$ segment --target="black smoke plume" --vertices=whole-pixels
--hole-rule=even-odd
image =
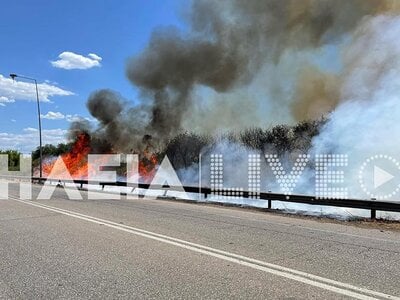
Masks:
[[[93,131],[85,125],[73,124],[73,130],[83,126],[82,130],[89,131],[101,145],[109,144],[112,151],[142,151],[144,135],[146,142],[156,147],[183,130],[183,123],[190,123],[195,104],[194,90],[199,86],[207,87],[221,94],[249,84],[266,64],[277,65],[288,51],[309,51],[340,40],[346,34],[350,34],[364,17],[397,10],[397,4],[388,0],[219,0],[198,0],[193,2],[187,15],[189,30],[184,33],[175,28],[168,27],[154,31],[146,48],[128,61],[126,72],[127,77],[141,92],[141,104],[131,107],[118,93],[107,90],[96,91],[89,98],[87,105],[90,112],[99,122],[99,127]],[[319,78],[318,88],[303,86],[312,83],[300,81],[298,86],[299,96],[294,95],[292,101],[292,117],[297,120],[322,114],[324,109],[333,109],[339,101],[336,89],[338,85],[336,76],[326,75],[315,66],[310,67],[307,62],[300,61],[297,66],[299,70],[306,69],[308,78]],[[233,113],[224,115],[204,117],[204,123],[214,124],[236,122]],[[245,110],[249,107],[240,101],[238,105],[231,105]],[[278,108],[280,99],[276,97],[273,101],[278,101]],[[215,106],[225,104],[216,102]],[[324,83],[327,79],[333,83]],[[252,121],[251,113],[248,122]]]

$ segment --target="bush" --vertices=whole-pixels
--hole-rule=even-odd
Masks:
[[[49,144],[47,144],[42,147],[42,151],[43,157],[50,156],[59,156],[70,151],[72,146],[72,143],[66,144],[61,143],[56,146]],[[40,151],[38,146],[32,153],[32,160],[34,161],[40,158]]]
[[[163,152],[163,155],[167,155],[171,162],[174,168],[178,169],[183,168],[187,168],[192,164],[198,162],[199,154],[204,147],[210,144],[211,138],[205,135],[201,135],[193,133],[185,132],[178,135],[169,141],[166,146]]]
[[[0,154],[7,154],[8,156],[8,166],[10,171],[15,171],[19,170],[19,164],[21,152],[14,150],[0,150]]]

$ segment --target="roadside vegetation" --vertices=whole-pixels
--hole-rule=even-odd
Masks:
[[[307,153],[311,147],[312,139],[319,134],[321,128],[326,121],[325,117],[320,119],[312,121],[305,121],[292,126],[286,125],[278,125],[267,128],[252,127],[238,132],[228,132],[213,136],[206,134],[202,134],[191,132],[184,132],[180,133],[166,143],[164,147],[155,154],[159,159],[167,155],[175,169],[184,169],[189,167],[193,164],[198,163],[199,153],[205,149],[211,149],[218,143],[222,141],[227,141],[254,150],[262,152],[276,153],[280,156],[290,153],[297,153],[295,152]],[[43,157],[56,157],[71,151],[73,143],[62,144],[56,146],[48,144],[43,146]],[[13,150],[0,151],[0,154],[9,154],[9,170],[18,170],[20,152]],[[32,152],[32,157],[33,167],[38,166],[39,162],[39,147]]]
[[[18,171],[19,169],[20,152],[15,150],[0,150],[0,154],[4,155],[8,155],[8,165],[9,171]]]
[[[160,157],[167,155],[175,169],[187,168],[194,163],[198,163],[199,153],[205,149],[212,149],[214,145],[224,140],[234,144],[241,145],[252,150],[277,154],[280,156],[290,153],[307,153],[310,149],[312,145],[312,139],[319,134],[321,128],[326,121],[325,117],[314,121],[305,121],[292,126],[286,125],[278,125],[265,129],[257,127],[247,129],[237,132],[229,132],[216,136],[204,135],[191,132],[184,132],[171,139],[160,153]]]

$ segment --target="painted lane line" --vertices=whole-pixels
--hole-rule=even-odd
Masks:
[[[385,242],[389,243],[400,244],[400,240],[394,240],[383,238],[366,236],[354,234],[338,231],[334,231],[326,229],[322,229],[301,225],[296,224],[284,223],[277,221],[278,222],[273,222],[265,220],[257,220],[253,219],[252,221],[273,225],[280,225],[291,228],[295,227],[311,231],[328,233],[332,235],[337,235],[347,236],[353,238],[364,239],[369,240],[373,240],[381,242]],[[247,219],[239,216],[227,215],[222,215],[222,216],[243,220],[247,220]],[[197,200],[189,200],[183,204],[187,204],[191,205]],[[226,213],[226,208],[212,207],[213,209],[225,211]],[[217,217],[221,215],[217,214],[211,214]],[[257,213],[251,212],[246,212],[249,213],[255,214]],[[140,200],[138,199],[129,199],[132,200]],[[155,200],[151,199],[153,201],[159,201]],[[80,192],[85,192],[84,190]],[[103,192],[106,193],[108,192]]]
[[[328,233],[334,235],[341,235],[361,239],[372,240],[389,243],[400,244],[400,240],[394,240],[383,238],[373,237],[354,234],[343,232],[317,228],[301,225],[296,224],[284,223],[277,221],[278,222],[273,222],[265,220],[251,220],[253,221],[273,225],[280,225],[291,228],[295,227],[300,228],[305,230],[321,232]],[[221,215],[223,216],[232,218],[237,219],[245,220],[247,219],[239,216],[227,215]],[[192,205],[197,200],[188,200],[188,202],[184,202],[184,204],[188,204]],[[226,208],[213,207],[213,209],[226,211]],[[113,193],[101,191],[101,194],[105,194],[110,193],[108,194],[114,195]],[[87,191],[81,190],[80,193],[87,193]],[[135,198],[133,199],[127,199],[130,200],[140,200]],[[211,215],[221,216],[217,214],[213,214]],[[149,199],[153,201],[158,201],[153,199]],[[252,212],[246,212],[249,213],[254,213]],[[286,232],[281,232],[284,233]]]
[[[374,291],[333,280],[304,272],[269,263],[240,255],[190,242],[134,227],[125,225],[83,214],[59,208],[37,203],[25,201],[10,197],[10,199],[32,206],[41,208],[79,219],[106,226],[115,229],[123,231],[154,240],[189,250],[218,258],[223,260],[232,262],[268,273],[279,276],[320,288],[337,293],[352,297],[356,299],[376,299],[376,298],[400,300],[400,298],[379,292]]]

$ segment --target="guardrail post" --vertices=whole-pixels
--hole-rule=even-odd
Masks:
[[[375,209],[371,209],[371,219],[374,220],[376,219],[376,210]]]

